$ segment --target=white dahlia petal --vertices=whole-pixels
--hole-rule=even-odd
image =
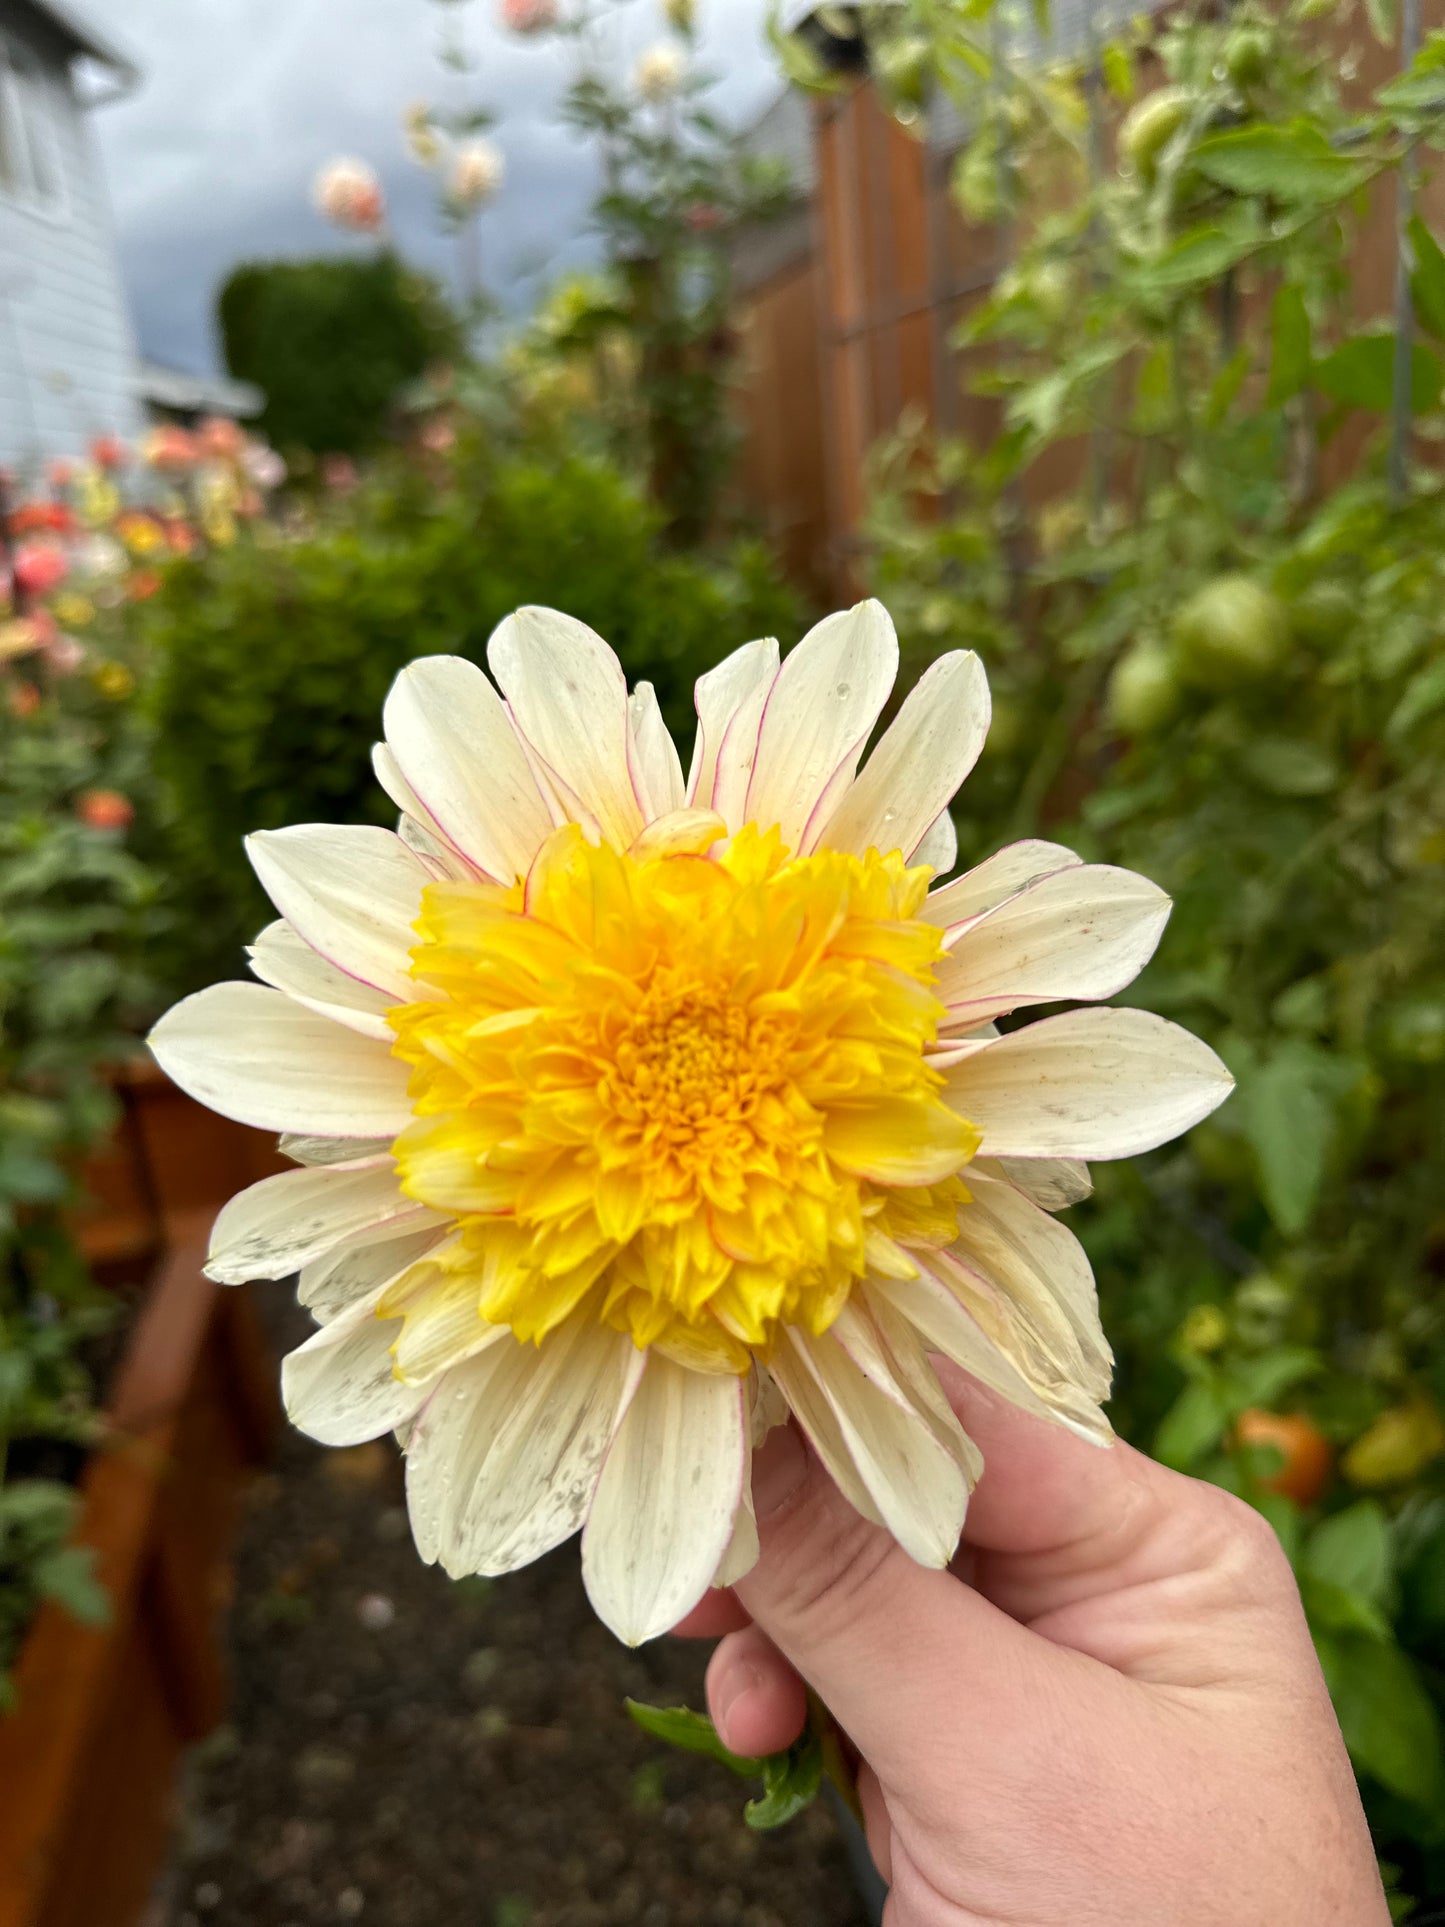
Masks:
[[[462,657],[444,656],[420,659],[401,670],[383,708],[386,742],[402,779],[440,834],[490,877],[507,884],[524,875],[555,823],[502,701],[481,668]]]
[[[1087,1254],[1069,1229],[1011,1185],[970,1168],[968,1183],[972,1201],[959,1211],[959,1234],[951,1254],[995,1287],[1000,1295],[1039,1334],[1039,1346],[1057,1359],[1063,1376],[1080,1385],[1097,1401],[1108,1397],[1114,1361],[1100,1323],[1095,1282]]]
[[[452,872],[464,877],[481,877],[487,874],[460,851],[445,833],[404,777],[393,751],[385,741],[372,746],[371,761],[378,784],[396,805],[400,814],[397,833],[418,855],[435,860],[437,851],[442,851]]]
[[[934,821],[910,858],[912,864],[927,865],[938,876],[946,875],[956,864],[958,851],[957,831],[951,814],[945,809]]]
[[[274,989],[242,983],[223,983],[186,998],[159,1020],[147,1042],[164,1072],[193,1098],[232,1119],[261,1129],[324,1136],[367,1138],[397,1136],[411,1120],[407,1068],[376,1041],[331,1022]]]
[[[606,840],[625,850],[644,824],[629,772],[628,702],[625,677],[614,651],[584,623],[549,609],[525,608],[504,620],[488,643],[488,662],[510,705],[518,728],[543,761],[596,819]]]
[[[973,767],[986,738],[991,711],[986,673],[975,652],[953,652],[936,660],[916,684],[850,788],[815,840],[817,846],[862,855],[871,847],[885,853],[897,849],[911,861]]]
[[[398,1331],[395,1323],[377,1318],[372,1300],[364,1299],[325,1325],[282,1361],[282,1395],[288,1418],[299,1430],[323,1444],[346,1447],[379,1438],[411,1418],[426,1395],[423,1389],[399,1381],[394,1373],[391,1347]]]
[[[1002,1177],[1047,1211],[1056,1213],[1092,1195],[1093,1185],[1087,1164],[1080,1160],[1047,1158],[1027,1159],[1008,1158],[996,1160],[975,1160],[970,1169]]]
[[[636,797],[647,823],[682,809],[685,802],[685,786],[677,750],[663,720],[653,684],[642,681],[629,697],[628,720],[629,769]]]
[[[364,1299],[378,1296],[445,1240],[448,1231],[437,1227],[434,1214],[422,1206],[414,1206],[410,1213],[348,1239],[322,1257],[301,1267],[296,1297],[318,1323],[326,1324]]]
[[[214,1281],[229,1284],[288,1276],[355,1234],[414,1213],[418,1208],[400,1189],[394,1160],[387,1155],[355,1167],[317,1167],[269,1176],[233,1197],[223,1208],[213,1227],[205,1272]],[[444,1222],[438,1213],[427,1214],[432,1223]]]
[[[703,809],[714,807],[714,785],[722,742],[737,711],[755,693],[770,688],[779,668],[780,652],[776,638],[764,638],[745,644],[697,680],[694,691],[698,726],[686,794],[688,803]],[[761,700],[756,713],[760,724]]]
[[[431,1385],[444,1372],[502,1342],[517,1343],[508,1326],[487,1323],[480,1314],[475,1280],[469,1290],[462,1280],[441,1289],[432,1261],[442,1253],[439,1247],[392,1281],[387,1294],[389,1308],[394,1296],[405,1313],[405,1323],[393,1346],[394,1369],[398,1377],[417,1386]],[[414,1277],[418,1288],[414,1300],[401,1303]]]
[[[938,994],[950,1011],[943,1030],[969,1029],[1028,1004],[1106,999],[1130,984],[1153,955],[1170,913],[1170,898],[1154,884],[1136,873],[1108,866],[1080,865],[1043,877],[990,910],[950,929],[945,938],[950,952],[937,969]]]
[[[639,1356],[629,1337],[585,1319],[573,1319],[550,1334],[535,1351],[512,1339],[482,1355],[507,1360],[505,1381],[495,1379],[474,1422],[486,1436],[474,1470],[465,1476],[440,1560],[453,1577],[471,1573],[499,1575],[531,1562],[578,1531],[587,1514],[605,1455],[634,1385]]]
[[[386,1021],[386,1012],[396,1005],[396,997],[359,981],[322,957],[283,919],[266,927],[248,949],[250,967],[257,978],[320,1015],[390,1047],[393,1034]]]
[[[299,1164],[314,1166],[354,1163],[364,1159],[385,1154],[391,1150],[392,1141],[389,1137],[363,1140],[283,1133],[277,1142],[280,1154]]]
[[[1029,838],[1004,848],[960,877],[932,891],[921,914],[925,920],[946,929],[988,911],[1042,877],[1081,864],[1083,860],[1067,847]]]
[[[1092,1009],[1065,1013],[970,1047],[947,1074],[946,1099],[982,1132],[982,1156],[1114,1159],[1140,1154],[1175,1138],[1209,1115],[1230,1093],[1234,1081],[1216,1054],[1192,1034],[1154,1014],[1132,1009]]]
[[[898,673],[898,647],[892,621],[880,603],[870,600],[818,623],[784,661],[767,699],[748,794],[746,816],[764,830],[778,825],[786,846],[797,849],[814,812],[833,784],[851,777]]]
[[[899,1315],[886,1300],[875,1304],[866,1289],[852,1297],[830,1331],[867,1380],[891,1398],[895,1404],[923,1420],[939,1444],[957,1464],[971,1493],[983,1471],[982,1455],[947,1402],[918,1333],[907,1319]]]
[[[861,1483],[871,1503],[866,1514],[882,1521],[906,1552],[920,1564],[941,1568],[953,1556],[962,1530],[970,1488],[968,1476],[958,1457],[942,1444],[927,1419],[911,1402],[901,1401],[865,1376],[830,1333],[820,1338],[792,1327],[771,1366],[786,1396],[827,1463],[836,1446],[824,1445],[811,1423],[817,1403],[804,1399],[805,1410],[793,1402],[803,1380],[810,1380],[830,1414],[854,1472],[852,1483]],[[793,1358],[780,1370],[783,1352],[791,1347]]]
[[[749,821],[748,799],[757,761],[763,719],[776,682],[776,677],[755,682],[738,703],[726,724],[717,751],[713,778],[711,808],[726,821],[729,831],[736,833]],[[699,789],[699,802],[704,793]]]
[[[373,826],[308,825],[253,834],[245,839],[246,851],[259,879],[284,919],[320,956],[357,981],[390,994],[393,1002],[408,1002],[416,992],[408,967],[423,892],[432,878],[417,856],[392,832]]]
[[[712,1586],[719,1588],[733,1586],[753,1569],[760,1556],[760,1542],[752,1494],[750,1474],[745,1478],[741,1500],[735,1516],[732,1536],[711,1582]]]
[[[589,1597],[600,1618],[633,1647],[668,1630],[706,1594],[733,1539],[750,1466],[745,1378],[695,1373],[653,1352],[609,1450],[583,1534],[582,1570]]]

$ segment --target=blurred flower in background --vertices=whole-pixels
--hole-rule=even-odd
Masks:
[[[343,156],[328,163],[316,177],[313,194],[316,207],[331,222],[348,231],[373,234],[379,232],[385,221],[385,196],[379,177],[366,162]]]
[[[431,108],[424,102],[417,102],[407,109],[403,123],[407,149],[412,159],[425,167],[435,167],[443,155],[443,144],[435,126]]]
[[[643,99],[653,104],[663,104],[675,98],[682,85],[687,62],[679,49],[666,43],[658,43],[645,51],[639,59],[635,71],[635,85]]]
[[[146,436],[142,446],[142,458],[147,465],[163,473],[181,473],[192,467],[197,459],[198,445],[185,430],[173,424],[165,424],[155,428]]]
[[[678,32],[689,35],[694,31],[696,20],[696,11],[694,0],[665,0],[664,11],[668,24]]]
[[[502,0],[501,11],[502,24],[511,32],[524,35],[547,31],[556,24],[558,16],[557,0]]]
[[[450,186],[453,198],[466,209],[477,209],[487,204],[495,197],[505,177],[505,157],[497,144],[485,138],[476,138],[462,145],[457,151],[451,171]]]

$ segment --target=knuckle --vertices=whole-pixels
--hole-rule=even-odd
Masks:
[[[883,1570],[900,1554],[888,1534],[862,1518],[836,1493],[823,1491],[811,1496],[803,1517],[796,1514],[784,1539],[767,1562],[767,1598],[754,1602],[758,1616],[782,1634],[796,1627],[812,1641],[829,1641],[848,1632],[877,1609],[881,1593],[888,1589]]]

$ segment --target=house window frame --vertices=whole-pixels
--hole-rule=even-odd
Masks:
[[[9,159],[15,178],[8,181],[0,174],[0,202],[55,224],[66,222],[70,208],[55,94],[39,56],[0,30],[0,116],[19,146],[10,148]]]

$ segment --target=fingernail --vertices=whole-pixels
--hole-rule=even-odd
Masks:
[[[750,1662],[739,1660],[729,1668],[718,1692],[715,1710],[715,1725],[725,1745],[732,1746],[732,1715],[744,1698],[762,1684],[762,1677],[758,1668]]]
[[[792,1423],[773,1430],[755,1457],[753,1468],[753,1489],[755,1512],[759,1518],[765,1518],[780,1508],[801,1485],[808,1472],[807,1452],[802,1440]]]

